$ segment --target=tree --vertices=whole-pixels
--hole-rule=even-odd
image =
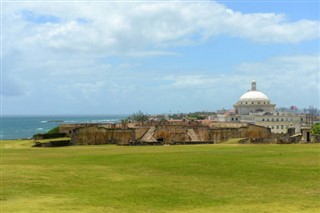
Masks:
[[[143,113],[143,112],[139,110],[138,112],[134,113],[128,117],[128,120],[136,121],[138,122],[142,122],[147,121],[149,117],[148,115]]]
[[[315,134],[319,135],[318,134],[320,135],[320,123],[317,123],[313,125],[311,131],[311,133],[315,135]]]

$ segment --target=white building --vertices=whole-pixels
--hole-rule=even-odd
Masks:
[[[294,113],[286,112],[275,112],[275,106],[277,105],[271,103],[270,99],[262,92],[257,89],[256,83],[254,80],[251,85],[251,90],[248,91],[241,96],[236,104],[234,104],[234,111],[227,113],[223,115],[217,115],[217,121],[239,122],[246,122],[251,123],[262,126],[269,127],[273,133],[286,133],[289,127],[294,127],[297,134],[301,132],[301,127],[306,125],[306,115],[299,115]]]
[[[242,95],[236,104],[234,104],[235,112],[236,114],[243,115],[247,115],[251,113],[267,112],[272,113],[275,111],[275,104],[271,104],[271,102],[267,96],[263,93],[257,90],[256,87],[256,83],[257,82],[253,81],[251,86],[251,90],[248,91]]]

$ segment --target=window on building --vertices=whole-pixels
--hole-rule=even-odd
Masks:
[[[260,102],[257,103],[260,104]]]
[[[254,104],[254,102],[251,103]]]
[[[301,118],[301,121],[303,121],[303,118]]]
[[[269,118],[267,118],[267,121],[269,121]]]
[[[283,121],[283,118],[281,118],[281,121]]]
[[[235,118],[231,118],[232,122],[234,119]]]
[[[274,118],[272,118],[272,121],[274,121]]]
[[[278,119],[277,117],[276,121],[280,120]]]
[[[277,125],[276,128],[279,129],[279,125]]]
[[[264,118],[262,118],[262,121],[264,121]]]
[[[272,129],[274,129],[274,126],[272,126]]]
[[[281,129],[283,129],[283,125],[281,125]]]

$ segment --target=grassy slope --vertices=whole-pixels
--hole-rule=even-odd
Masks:
[[[2,142],[2,181],[1,212],[139,212],[143,211],[158,212],[174,211],[179,212],[313,212],[320,208],[319,145],[208,145],[184,146],[128,147],[107,145],[93,146],[81,146],[57,148],[29,148],[25,146],[31,142],[11,142],[16,144],[9,147],[8,142]]]

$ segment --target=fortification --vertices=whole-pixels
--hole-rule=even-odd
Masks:
[[[264,140],[272,138],[272,134],[269,128],[264,127],[251,124],[235,123],[216,124],[216,123],[204,121],[205,122],[193,121],[195,122],[175,121],[172,122],[168,121],[165,122],[130,123],[130,125],[118,124],[110,124],[106,125],[102,124],[80,125],[75,125],[73,130],[71,126],[68,126],[68,131],[71,137],[71,144],[74,145],[109,144],[126,145],[143,145],[186,144],[219,143],[227,140],[231,138],[244,138]],[[61,129],[66,129],[65,127],[61,127]]]

